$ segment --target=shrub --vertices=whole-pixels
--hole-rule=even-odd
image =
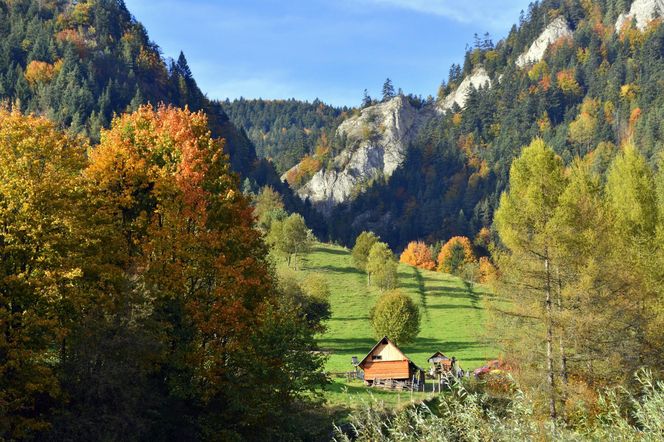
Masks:
[[[479,283],[486,284],[494,282],[497,278],[498,274],[496,268],[487,257],[482,257],[479,261]]]
[[[410,297],[397,290],[395,290],[382,295],[370,313],[371,322],[374,329],[375,335],[378,339],[386,336],[398,344],[406,344],[414,341],[420,330],[420,314],[418,306],[414,303]]]
[[[479,391],[470,391],[461,383],[454,384],[449,394],[441,395],[426,404],[414,405],[402,410],[388,411],[378,402],[366,404],[363,410],[350,415],[351,428],[345,431],[335,426],[335,440],[340,442],[369,441],[399,442],[404,441],[497,441],[550,440],[598,441],[603,440],[626,441],[638,440],[642,441],[659,440],[664,432],[664,382],[653,382],[651,374],[643,372],[636,376],[643,389],[638,395],[626,392],[606,391],[600,401],[602,409],[593,416],[588,411],[578,427],[561,423],[543,422],[538,418],[533,401],[521,391],[516,391],[508,396],[507,402]],[[506,391],[512,391],[508,380]]]

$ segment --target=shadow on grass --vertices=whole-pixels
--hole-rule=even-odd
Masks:
[[[347,267],[328,265],[323,266],[314,266],[307,268],[310,270],[317,270],[345,274],[365,274],[355,267],[345,266]]]
[[[349,251],[341,250],[319,246],[318,247],[314,247],[312,250],[313,253],[324,253],[334,255],[349,255]]]
[[[370,338],[322,338],[318,341],[320,349],[329,350],[333,350],[335,354],[346,354],[361,357],[365,356],[373,347],[376,343],[378,341]]]
[[[430,320],[430,314],[428,308],[427,302],[425,282],[421,272],[418,268],[414,268],[416,281],[417,281],[417,289],[420,299],[420,303],[425,313],[426,318]]]
[[[483,347],[485,344],[479,341],[450,341],[427,339],[418,339],[417,342],[402,347],[402,349],[407,356],[410,353],[428,353],[432,354],[437,351],[441,351],[448,356],[453,356],[457,352],[474,348]]]
[[[333,317],[328,320],[330,321],[367,321],[369,320],[369,316],[363,316],[361,317]]]
[[[367,394],[368,393],[375,397],[399,394],[408,394],[408,391],[394,391],[371,388],[359,382],[348,383],[337,380],[332,382],[325,387],[325,391],[333,393],[342,394],[346,393],[350,395],[355,395],[360,394],[364,396],[368,399]]]
[[[427,291],[432,296],[445,296],[453,298],[462,299],[469,299],[472,301],[472,296],[480,296],[477,293],[472,295],[467,291],[460,288],[442,287],[429,287]]]
[[[475,309],[481,309],[481,307],[473,305],[468,305],[448,304],[436,304],[438,305],[433,305],[429,307],[430,309],[437,310],[449,310],[460,309],[458,310],[468,309],[472,310]]]

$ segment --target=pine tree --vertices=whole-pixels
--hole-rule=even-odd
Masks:
[[[482,42],[481,38],[478,33],[474,33],[473,40],[473,48],[476,49],[481,49],[482,47]]]
[[[178,58],[176,65],[177,72],[187,80],[193,79],[193,76],[188,64],[187,60],[183,52],[181,51]]]
[[[395,97],[395,89],[392,82],[389,78],[387,78],[383,86],[382,90],[383,98],[383,102],[388,101]]]
[[[452,66],[450,67],[448,79],[448,83],[453,83],[455,84],[461,79],[462,75],[462,70],[460,65],[456,64],[452,64]]]
[[[370,95],[369,94],[367,89],[364,89],[363,95],[362,106],[364,108],[368,107],[372,105],[373,101]]]
[[[484,50],[491,50],[494,48],[494,44],[490,34],[489,32],[486,32],[483,37],[482,45],[481,49]]]
[[[145,104],[145,100],[141,91],[139,87],[137,87],[134,95],[128,107],[128,111],[134,112],[138,110],[141,106]]]

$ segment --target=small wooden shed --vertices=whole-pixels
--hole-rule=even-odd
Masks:
[[[454,361],[439,351],[437,351],[427,360],[433,367],[435,373],[442,373],[451,372],[454,368]]]
[[[383,380],[408,381],[420,384],[424,383],[424,371],[415,364],[392,342],[387,337],[383,337],[371,350],[358,365],[364,372],[364,379],[366,384],[371,385],[378,380]]]

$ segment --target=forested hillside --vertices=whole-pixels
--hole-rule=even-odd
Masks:
[[[453,66],[439,93],[439,107],[458,88],[461,82],[479,69],[485,69],[490,81],[478,89],[471,88],[462,110],[457,104],[428,121],[408,150],[404,163],[387,182],[378,182],[366,192],[339,207],[329,216],[330,236],[349,245],[361,230],[372,229],[396,249],[403,248],[411,239],[426,239],[432,242],[460,234],[472,236],[483,227],[490,227],[500,194],[506,189],[509,169],[513,160],[534,137],[541,137],[569,164],[575,155],[586,158],[602,176],[624,141],[630,138],[652,167],[656,165],[664,136],[664,96],[661,92],[664,68],[664,28],[657,17],[656,2],[639,1],[637,6],[653,13],[653,20],[637,24],[636,19],[618,21],[619,15],[629,12],[630,2],[619,0],[582,1],[546,0],[532,5],[505,39],[495,44],[478,40],[466,55],[463,66]],[[570,29],[550,41],[541,60],[522,57],[535,41],[546,35],[547,26],[555,22]]]
[[[245,129],[249,138],[254,144],[259,157],[272,159],[279,173],[284,173],[308,155],[313,156],[318,150],[326,148],[325,140],[333,140],[335,130],[347,109],[336,108],[315,100],[311,103],[293,99],[285,100],[242,99],[223,102],[223,107],[234,124]]]
[[[227,117],[220,107],[211,103],[198,88],[183,53],[177,60],[163,60],[158,46],[149,40],[146,29],[133,18],[122,2],[109,0],[90,2],[59,1],[39,2],[20,0],[0,3],[0,97],[19,104],[21,110],[45,115],[73,133],[83,133],[98,141],[100,129],[109,125],[114,113],[136,108],[141,104],[162,102],[206,111],[216,134],[232,140],[232,154],[237,157],[236,164],[252,164],[252,146],[228,121]]]
[[[324,226],[317,216],[281,182],[273,164],[257,157],[255,149],[245,132],[230,121],[220,103],[209,100],[199,89],[182,52],[176,60],[163,58],[159,47],[149,39],[146,29],[134,19],[121,0],[72,1],[68,0],[38,1],[0,1],[0,99],[25,112],[43,115],[71,133],[88,135],[94,144],[99,141],[100,129],[108,127],[114,114],[137,109],[139,105],[164,103],[206,112],[213,137],[225,138],[225,150],[229,155],[232,169],[240,175],[250,188],[256,191],[262,186],[271,185],[282,193],[288,210],[302,212],[319,233]]]

